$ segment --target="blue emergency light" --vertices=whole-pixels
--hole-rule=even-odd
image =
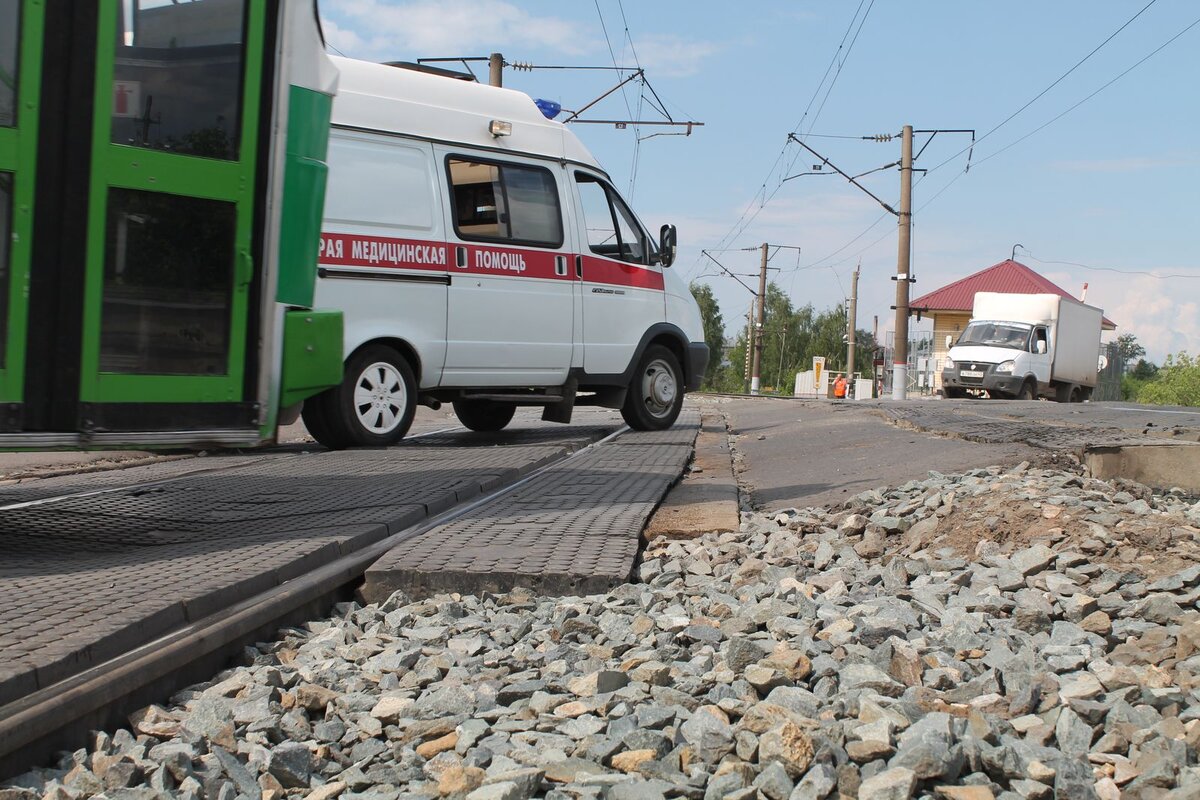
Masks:
[[[547,119],[554,119],[561,111],[561,104],[555,101],[540,99],[534,99],[535,104]]]

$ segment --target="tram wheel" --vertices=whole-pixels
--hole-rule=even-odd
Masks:
[[[310,432],[318,442],[332,449],[360,446],[388,446],[401,440],[411,426],[416,411],[416,383],[413,371],[406,359],[390,347],[374,344],[362,348],[347,361],[343,382],[304,403],[303,418]]]

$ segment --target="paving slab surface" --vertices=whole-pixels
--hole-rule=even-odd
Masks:
[[[699,426],[699,413],[686,409],[672,430],[657,432],[630,432],[570,459],[556,463],[513,490],[448,523],[401,543],[367,570],[362,593],[369,602],[380,602],[399,589],[414,597],[442,592],[478,593],[485,591],[502,592],[520,585],[543,594],[586,594],[605,591],[630,579],[645,522],[688,463]]]
[[[287,581],[529,473],[616,430],[622,422],[615,413],[581,410],[572,426],[547,424],[524,412],[503,433],[482,435],[463,430],[436,432],[449,422],[439,417],[417,427],[427,433],[393,448],[334,452],[294,445],[267,451],[160,462],[101,473],[50,478],[0,485],[0,706],[54,683]],[[605,461],[600,457],[592,469],[603,473]]]

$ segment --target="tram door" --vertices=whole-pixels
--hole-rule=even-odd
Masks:
[[[264,54],[267,24],[278,4],[259,0],[194,0],[185,4],[155,0],[0,0],[0,219],[6,233],[0,246],[7,303],[0,324],[5,362],[0,384],[4,431],[88,433],[254,428],[258,414],[253,406],[255,297],[258,252],[259,134],[269,60]]]

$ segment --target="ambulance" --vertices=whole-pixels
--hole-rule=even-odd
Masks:
[[[406,435],[418,404],[435,408],[450,402],[461,424],[474,431],[499,431],[511,421],[518,406],[541,406],[543,420],[568,423],[576,405],[617,408],[632,429],[664,430],[677,420],[685,392],[698,388],[709,356],[699,309],[684,280],[671,268],[676,252],[676,228],[667,224],[653,237],[616,190],[607,174],[569,128],[548,118],[525,93],[396,66],[334,58],[340,73],[328,153],[329,174],[320,247],[316,306],[344,311],[344,372],[342,383],[306,401],[301,414],[312,436],[332,448],[390,445]]]

